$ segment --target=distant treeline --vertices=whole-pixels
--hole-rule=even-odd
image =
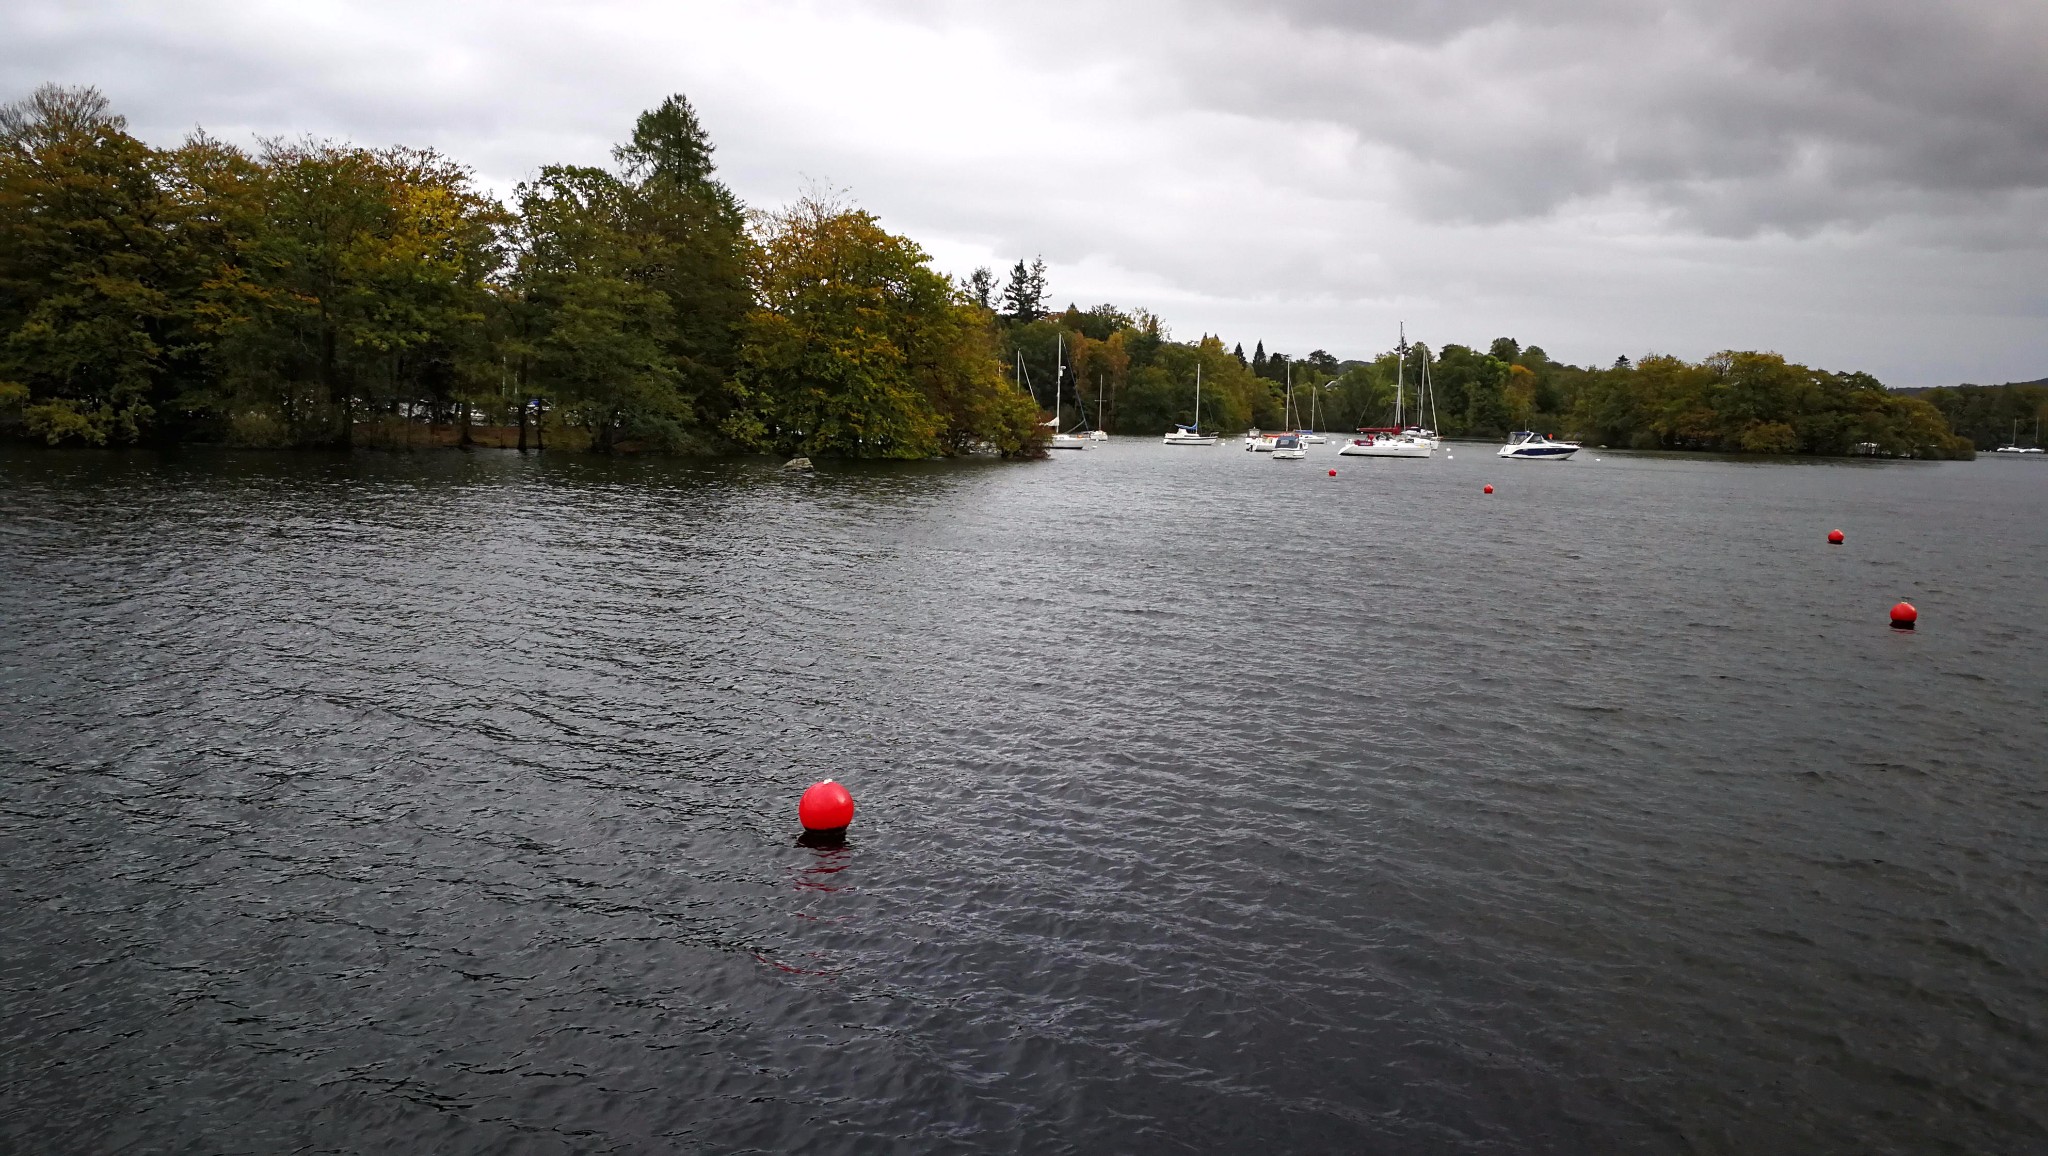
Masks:
[[[1920,395],[1942,412],[1953,431],[1971,441],[1978,450],[1989,450],[2012,443],[2015,438],[2022,446],[2036,446],[2043,430],[2048,428],[2048,380],[1992,386],[1964,385],[1926,390]]]
[[[811,197],[778,212],[747,211],[714,175],[711,141],[681,95],[642,115],[609,167],[546,166],[504,204],[476,189],[467,169],[431,151],[277,140],[249,152],[197,133],[172,150],[142,144],[96,90],[49,87],[0,110],[0,432],[56,443],[212,442],[271,447],[409,444],[420,423],[459,443],[489,425],[495,443],[583,448],[921,458],[987,448],[1011,457],[1042,454],[1054,401],[1065,424],[1152,435],[1193,420],[1198,366],[1205,429],[1384,426],[1394,419],[1397,370],[1408,385],[1403,416],[1452,436],[1496,437],[1526,427],[1618,446],[1785,453],[1963,456],[2002,437],[2009,404],[1897,396],[1865,374],[1816,371],[1768,353],[1726,352],[1694,364],[1664,355],[1581,369],[1503,337],[1480,349],[1450,344],[1344,363],[1321,349],[1299,359],[1203,338],[1176,343],[1156,315],[1107,305],[1050,312],[1044,263],[1018,261],[1003,283],[987,268],[958,283],[934,271],[924,251],[861,210]]]

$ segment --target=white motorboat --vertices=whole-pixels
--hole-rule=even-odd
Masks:
[[[1088,435],[1089,440],[1096,442],[1105,442],[1109,440],[1109,435],[1104,431],[1099,428],[1091,431]]]
[[[1340,456],[1350,456],[1392,458],[1430,458],[1435,450],[1433,445],[1408,436],[1401,429],[1389,427],[1380,429],[1365,429],[1358,431],[1365,436],[1348,440],[1338,451]]]
[[[1284,434],[1274,438],[1274,447],[1270,452],[1273,460],[1303,460],[1306,454],[1299,437],[1293,434]]]
[[[1328,439],[1324,435],[1309,429],[1294,431],[1304,445],[1313,444],[1326,444]]]
[[[1247,451],[1268,453],[1273,451],[1275,442],[1281,435],[1277,433],[1266,433],[1254,430],[1247,434],[1245,447]]]
[[[1530,460],[1567,460],[1582,448],[1578,443],[1554,440],[1547,435],[1526,431],[1517,431],[1511,435],[1508,443],[1497,450],[1497,457]]]
[[[1199,415],[1201,380],[1201,367],[1198,362],[1195,385],[1195,393],[1194,424],[1185,425],[1176,423],[1176,428],[1165,435],[1163,440],[1165,445],[1212,446],[1218,444],[1218,436],[1202,434],[1199,429]]]

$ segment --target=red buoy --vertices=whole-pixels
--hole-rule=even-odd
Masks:
[[[1895,629],[1910,630],[1914,629],[1917,621],[1917,609],[1907,601],[1901,601],[1892,607],[1890,611],[1890,623]]]
[[[1844,533],[1839,529],[1834,529],[1829,532],[1827,536],[1827,541],[1831,544],[1843,544],[1845,537]]]
[[[1329,476],[1334,477],[1337,475],[1337,471],[1335,469],[1331,469],[1327,472]]]
[[[829,779],[811,785],[803,794],[799,804],[799,821],[807,831],[840,831],[848,827],[854,815],[855,805],[850,793],[843,785]]]
[[[1494,486],[1488,484],[1483,487],[1483,492],[1486,494],[1492,494],[1494,491]]]

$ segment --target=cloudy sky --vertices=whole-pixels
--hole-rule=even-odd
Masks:
[[[0,11],[0,98],[15,99],[43,81],[100,86],[146,140],[171,144],[196,125],[234,141],[281,134],[434,146],[473,165],[483,183],[504,191],[546,162],[601,163],[640,109],[684,91],[714,134],[723,176],[748,203],[774,206],[813,186],[843,190],[956,273],[1043,253],[1058,304],[1112,302],[1157,310],[1181,337],[1216,331],[1232,342],[1360,357],[1391,345],[1397,321],[1433,344],[1513,336],[1580,364],[1657,351],[1695,358],[1723,348],[1769,348],[1814,365],[1872,371],[1894,386],[2032,379],[2048,373],[2048,0],[1310,0],[975,4],[955,0],[452,2],[10,0]]]

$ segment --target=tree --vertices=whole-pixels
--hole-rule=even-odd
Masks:
[[[991,269],[985,266],[976,268],[967,280],[965,288],[969,298],[982,308],[993,311],[995,303],[995,277]]]
[[[195,338],[189,306],[199,277],[183,250],[188,206],[165,193],[164,157],[131,136],[97,89],[45,85],[25,100],[0,107],[0,338],[0,381],[12,382],[5,399],[28,432],[53,444],[70,439],[98,445],[139,440],[169,399],[173,365]]]
[[[1007,456],[1043,453],[1035,406],[1005,381],[985,312],[957,295],[951,282],[930,269],[928,256],[910,240],[887,233],[870,213],[806,197],[784,212],[764,216],[759,223],[753,278],[760,304],[748,317],[734,389],[739,402],[726,427],[733,439],[759,448],[818,456],[915,458],[960,453],[986,442]]]
[[[1028,268],[1023,260],[1019,259],[1010,274],[1002,296],[1004,311],[1017,323],[1030,323],[1044,315],[1047,292],[1045,263],[1041,257],[1035,259]]]
[[[715,149],[686,96],[674,93],[653,109],[640,114],[629,142],[613,148],[613,158],[623,169],[628,179],[638,182],[658,181],[679,188],[705,189],[713,185],[711,155]]]
[[[734,195],[715,178],[711,142],[686,98],[677,93],[639,117],[629,143],[618,147],[614,154],[631,189],[622,203],[624,227],[636,234],[641,256],[634,277],[665,296],[670,308],[664,345],[678,391],[695,430],[664,426],[663,440],[678,446],[722,422],[726,415],[725,383],[737,367],[738,334],[754,302],[748,278],[748,245],[745,218]]]
[[[623,435],[673,447],[684,443],[696,415],[681,389],[682,374],[668,353],[675,341],[674,310],[667,294],[648,276],[658,242],[638,228],[633,186],[601,168],[551,166],[517,189],[519,257],[512,282],[525,309],[524,344],[531,357],[523,375],[530,392],[548,399],[573,423],[589,431],[594,449],[611,450]]]
[[[489,279],[503,262],[498,233],[507,220],[500,206],[473,190],[467,170],[429,150],[398,148],[375,150],[308,141],[268,143],[247,191],[262,207],[237,243],[234,262],[209,284],[207,306],[222,368],[222,404],[236,411],[254,407],[277,415],[291,441],[350,445],[358,418],[451,390],[454,357],[486,315]]]

